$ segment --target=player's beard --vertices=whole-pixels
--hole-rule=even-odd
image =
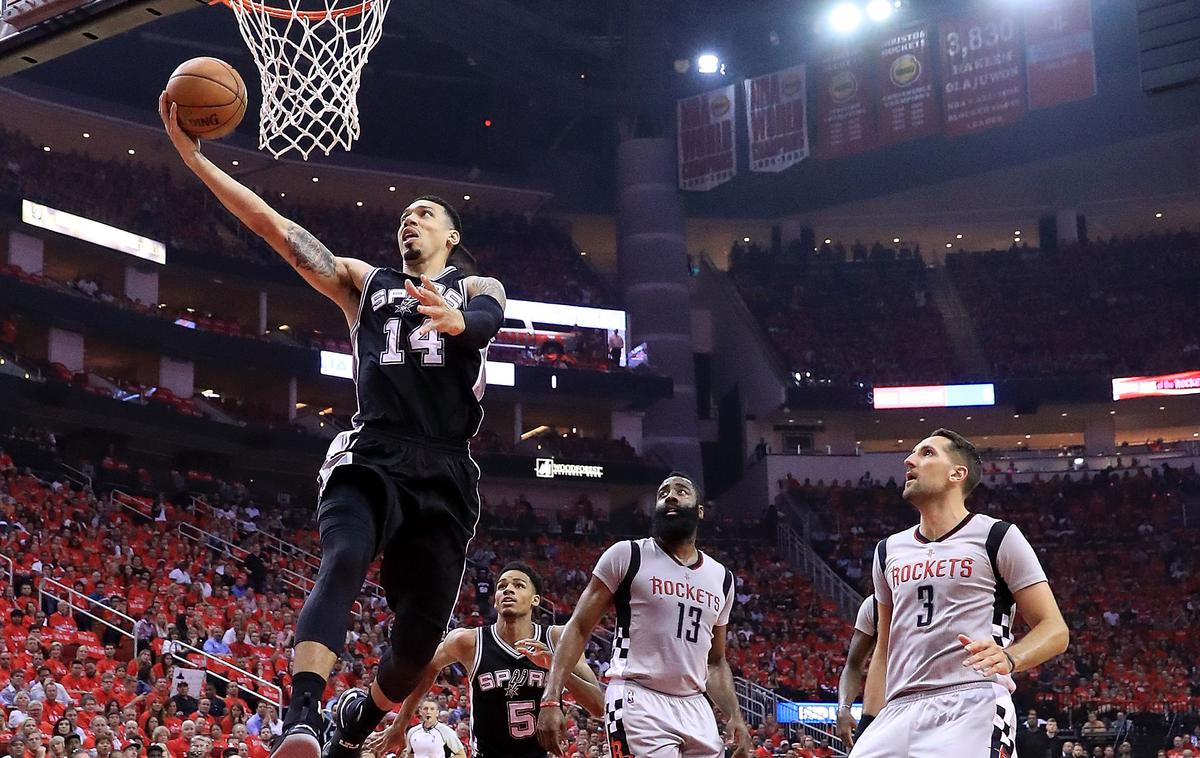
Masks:
[[[668,516],[666,511],[655,510],[652,519],[651,528],[652,536],[664,544],[678,544],[688,539],[694,535],[697,529],[699,521],[699,513],[698,508],[678,509],[674,516]]]

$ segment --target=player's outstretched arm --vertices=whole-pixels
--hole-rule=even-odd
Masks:
[[[604,694],[598,679],[583,655],[581,655],[566,682],[566,688],[580,705],[591,715],[599,717],[604,714]],[[551,639],[558,645],[564,626],[552,626],[549,631]]]
[[[886,703],[887,658],[890,635],[890,624],[892,617],[892,606],[879,602],[877,606],[877,634],[874,651],[868,670],[864,695],[864,712],[874,715],[878,715]]]
[[[584,653],[587,640],[605,611],[612,603],[613,593],[598,577],[593,576],[580,598],[569,621],[561,633],[544,690],[543,702],[547,704],[540,708],[537,724],[538,741],[544,749],[556,755],[563,755],[566,737],[565,720],[561,708],[549,704],[559,700],[568,677]]]
[[[728,731],[735,744],[734,758],[747,758],[751,748],[749,731],[739,707],[734,686],[733,677],[726,655],[726,626],[714,626],[713,631],[713,640],[708,656],[708,676],[706,688],[706,694],[728,719]]]
[[[186,134],[178,124],[176,105],[168,101],[164,90],[159,99],[159,112],[167,133],[186,166],[196,174],[224,206],[245,225],[263,239],[315,289],[330,298],[342,308],[351,324],[357,316],[357,306],[363,281],[372,268],[368,263],[355,259],[336,257],[308,231],[279,214],[260,197],[208,160],[201,151],[199,140]]]
[[[848,651],[846,663],[840,677],[838,689],[838,708],[836,730],[837,735],[848,747],[853,745],[853,735],[856,724],[850,712],[850,707],[863,689],[864,679],[864,668],[875,642],[874,637],[856,629],[853,634]],[[864,715],[870,712],[864,710]]]
[[[1033,668],[1064,652],[1069,644],[1069,631],[1048,583],[1043,581],[1017,591],[1013,595],[1021,616],[1025,618],[1030,627],[1028,633],[1007,648],[1002,648],[991,638],[972,641],[965,635],[959,635],[959,640],[969,654],[962,665],[972,667],[986,677],[995,673],[1008,674]]]
[[[475,659],[475,631],[471,629],[454,629],[439,644],[432,659],[422,673],[422,677],[403,703],[396,718],[386,730],[374,733],[365,741],[363,749],[376,755],[384,755],[398,752],[402,748],[407,749],[404,743],[410,723],[418,707],[429,691],[439,673],[447,666],[457,663],[468,665]]]

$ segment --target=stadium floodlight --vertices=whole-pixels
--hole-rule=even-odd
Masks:
[[[867,16],[872,20],[876,22],[882,22],[888,19],[893,13],[893,3],[888,0],[871,0],[867,5],[866,10]]]
[[[697,71],[702,74],[713,74],[718,72],[720,68],[720,60],[718,56],[712,53],[705,53],[698,56],[697,61]]]
[[[832,8],[829,17],[829,22],[834,31],[844,34],[852,33],[861,24],[862,14],[858,6],[850,2],[842,2]]]

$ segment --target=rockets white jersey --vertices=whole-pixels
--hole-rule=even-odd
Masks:
[[[702,551],[695,565],[684,566],[662,549],[653,538],[618,542],[604,552],[592,573],[613,593],[617,619],[609,675],[613,680],[630,680],[650,689],[669,695],[691,696],[705,691],[708,673],[708,657],[712,644],[714,628],[728,625],[735,589],[734,574]]]
[[[897,697],[955,685],[988,681],[999,683],[1012,692],[1016,688],[1010,675],[985,677],[960,664],[969,656],[956,637],[961,633],[973,640],[991,637],[1003,648],[1012,642],[1012,625],[1016,609],[1013,593],[1047,579],[1036,553],[1017,527],[983,514],[970,513],[954,528],[937,540],[927,540],[915,526],[879,542],[872,564],[876,603],[892,607],[887,660],[886,700],[890,701]]]
[[[855,631],[859,631],[868,636],[873,637],[877,637],[877,622],[878,618],[874,594],[865,597],[856,615],[854,626]]]

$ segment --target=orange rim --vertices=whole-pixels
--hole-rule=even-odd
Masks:
[[[337,18],[361,14],[371,7],[373,0],[368,0],[350,7],[325,11],[305,11],[277,8],[249,0],[210,0],[209,5],[223,4],[232,8],[235,4],[248,11],[281,19],[288,19],[299,18],[311,21],[319,21],[328,17]]]

